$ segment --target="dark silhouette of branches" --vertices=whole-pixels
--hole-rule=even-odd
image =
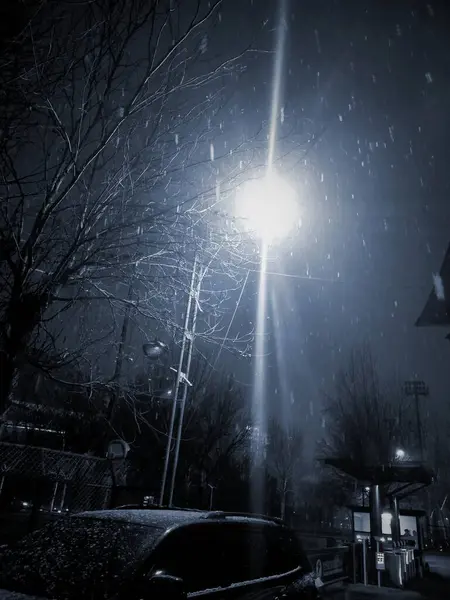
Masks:
[[[198,334],[222,344],[224,301],[243,279],[242,265],[253,256],[232,219],[225,219],[227,199],[246,172],[264,164],[265,127],[231,144],[221,129],[223,109],[245,68],[235,50],[227,56],[208,55],[207,41],[208,29],[216,21],[222,0],[169,3],[155,0],[97,0],[86,3],[46,1],[33,7],[16,38],[7,42],[1,54],[0,151],[0,411],[6,407],[20,366],[31,358],[37,366],[40,353],[49,356],[52,347],[54,366],[69,361],[70,345],[61,343],[60,320],[72,318],[80,303],[89,303],[89,311],[109,312],[114,331],[118,315],[131,308],[132,316],[163,324],[167,329],[178,327],[172,309],[187,288],[193,256],[197,252],[205,268],[204,305],[210,307]],[[78,358],[85,349],[86,339],[75,353]],[[213,145],[220,135],[220,150]],[[126,295],[131,281],[133,295]]]
[[[401,388],[394,383],[381,380],[372,354],[368,346],[352,351],[347,367],[339,371],[336,377],[334,392],[326,395],[324,413],[326,421],[326,434],[319,446],[320,457],[329,456],[349,459],[359,466],[372,466],[392,463],[395,459],[396,449],[410,447],[414,431],[410,412],[401,392]]]
[[[280,499],[280,515],[283,520],[286,514],[286,506],[288,495],[291,494],[294,498],[298,491],[298,486],[301,475],[301,470],[303,447],[303,436],[300,428],[293,426],[287,429],[272,419],[269,425],[268,431],[267,454],[267,459],[269,470],[269,474],[273,476],[277,483],[277,489]]]

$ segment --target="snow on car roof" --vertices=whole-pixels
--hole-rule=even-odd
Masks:
[[[78,518],[87,518],[102,519],[136,524],[165,529],[171,526],[184,524],[190,522],[206,519],[207,513],[199,511],[160,509],[125,509],[113,510],[94,511],[79,513],[73,517]]]

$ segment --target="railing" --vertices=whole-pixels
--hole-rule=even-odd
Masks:
[[[107,507],[113,483],[112,478],[111,463],[106,459],[45,448],[0,442],[0,510],[11,509],[11,503],[19,509],[34,505],[38,502],[42,509],[49,512],[90,510]]]

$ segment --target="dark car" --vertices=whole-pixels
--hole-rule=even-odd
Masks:
[[[0,600],[7,591],[57,600],[98,600],[102,599],[153,600],[178,599],[196,597],[207,599],[302,599],[318,597],[309,562],[295,534],[279,521],[268,518],[227,513],[175,510],[140,510],[100,511],[84,513],[66,518],[28,536],[2,556],[0,568]]]

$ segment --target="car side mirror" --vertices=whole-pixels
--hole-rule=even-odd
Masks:
[[[170,575],[163,572],[158,572],[151,576],[148,582],[147,592],[146,596],[151,600],[164,600],[168,599],[173,600],[185,600],[187,597],[184,587],[184,583],[182,579]]]

